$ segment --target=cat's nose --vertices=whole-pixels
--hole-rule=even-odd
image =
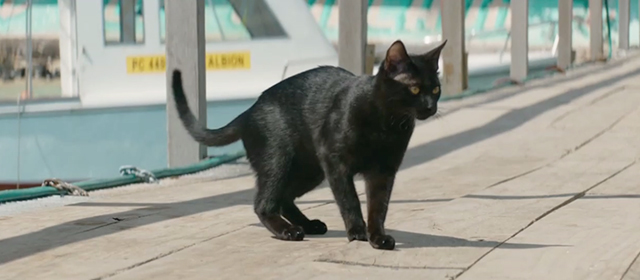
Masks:
[[[426,106],[428,110],[433,110],[435,106],[435,104],[434,100],[430,98],[426,98]]]

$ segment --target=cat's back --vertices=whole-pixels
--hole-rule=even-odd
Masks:
[[[315,118],[325,118],[328,111],[339,111],[345,108],[341,108],[351,100],[357,98],[360,89],[367,88],[367,82],[368,78],[365,76],[358,76],[342,68],[330,66],[323,66],[306,71],[291,77],[288,81],[284,81],[279,89],[269,94],[276,95],[280,95],[279,99],[279,104],[288,106],[285,110],[290,111],[302,119],[314,122]]]
[[[303,120],[308,108],[317,106],[324,107],[323,104],[330,103],[334,96],[340,92],[339,88],[345,88],[355,80],[357,76],[350,72],[342,68],[331,66],[320,66],[315,68],[299,73],[277,83],[264,91],[258,98],[248,113],[255,119],[260,119],[274,121],[274,118],[293,120],[291,119]]]
[[[303,140],[309,142],[313,129],[327,114],[336,103],[343,103],[338,101],[349,95],[348,91],[361,78],[342,68],[330,66],[320,66],[297,74],[275,84],[263,92],[248,112],[253,124],[250,129],[279,131],[274,137],[286,136],[291,141]]]
[[[322,66],[311,70],[300,73],[299,82],[303,82],[304,93],[308,95],[319,94],[326,94],[330,92],[334,92],[343,87],[353,83],[358,77],[354,74],[340,67],[328,66]]]
[[[294,75],[278,83],[264,91],[260,98],[267,102],[303,102],[307,97],[317,95],[325,95],[333,93],[337,89],[354,81],[358,76],[342,68],[331,66],[320,66]]]
[[[358,76],[342,68],[331,66],[320,66],[315,68],[299,73],[277,83],[266,90],[261,94],[251,110],[254,117],[265,117],[265,115],[277,114],[282,117],[304,119],[304,115],[308,114],[310,109],[321,107],[333,102],[336,96],[342,92],[357,80]]]

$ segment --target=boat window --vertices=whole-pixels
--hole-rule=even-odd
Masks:
[[[103,7],[104,39],[106,44],[142,44],[144,41],[143,0],[103,0]]]
[[[262,0],[205,0],[205,34],[206,42],[237,41],[266,38],[285,37],[286,33],[267,4]],[[160,38],[163,43],[165,42],[166,33],[164,0],[160,0]]]

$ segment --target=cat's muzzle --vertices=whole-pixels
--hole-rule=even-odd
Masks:
[[[437,109],[435,108],[427,108],[423,109],[420,109],[416,110],[416,119],[421,120],[425,120],[434,115],[437,111]]]

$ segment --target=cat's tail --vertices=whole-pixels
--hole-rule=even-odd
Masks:
[[[198,142],[207,146],[222,146],[227,145],[239,140],[241,137],[239,123],[241,121],[242,115],[241,115],[222,128],[216,129],[208,129],[197,120],[188,105],[184,92],[180,70],[174,70],[172,76],[172,86],[173,94],[179,116],[184,126],[190,135]]]

